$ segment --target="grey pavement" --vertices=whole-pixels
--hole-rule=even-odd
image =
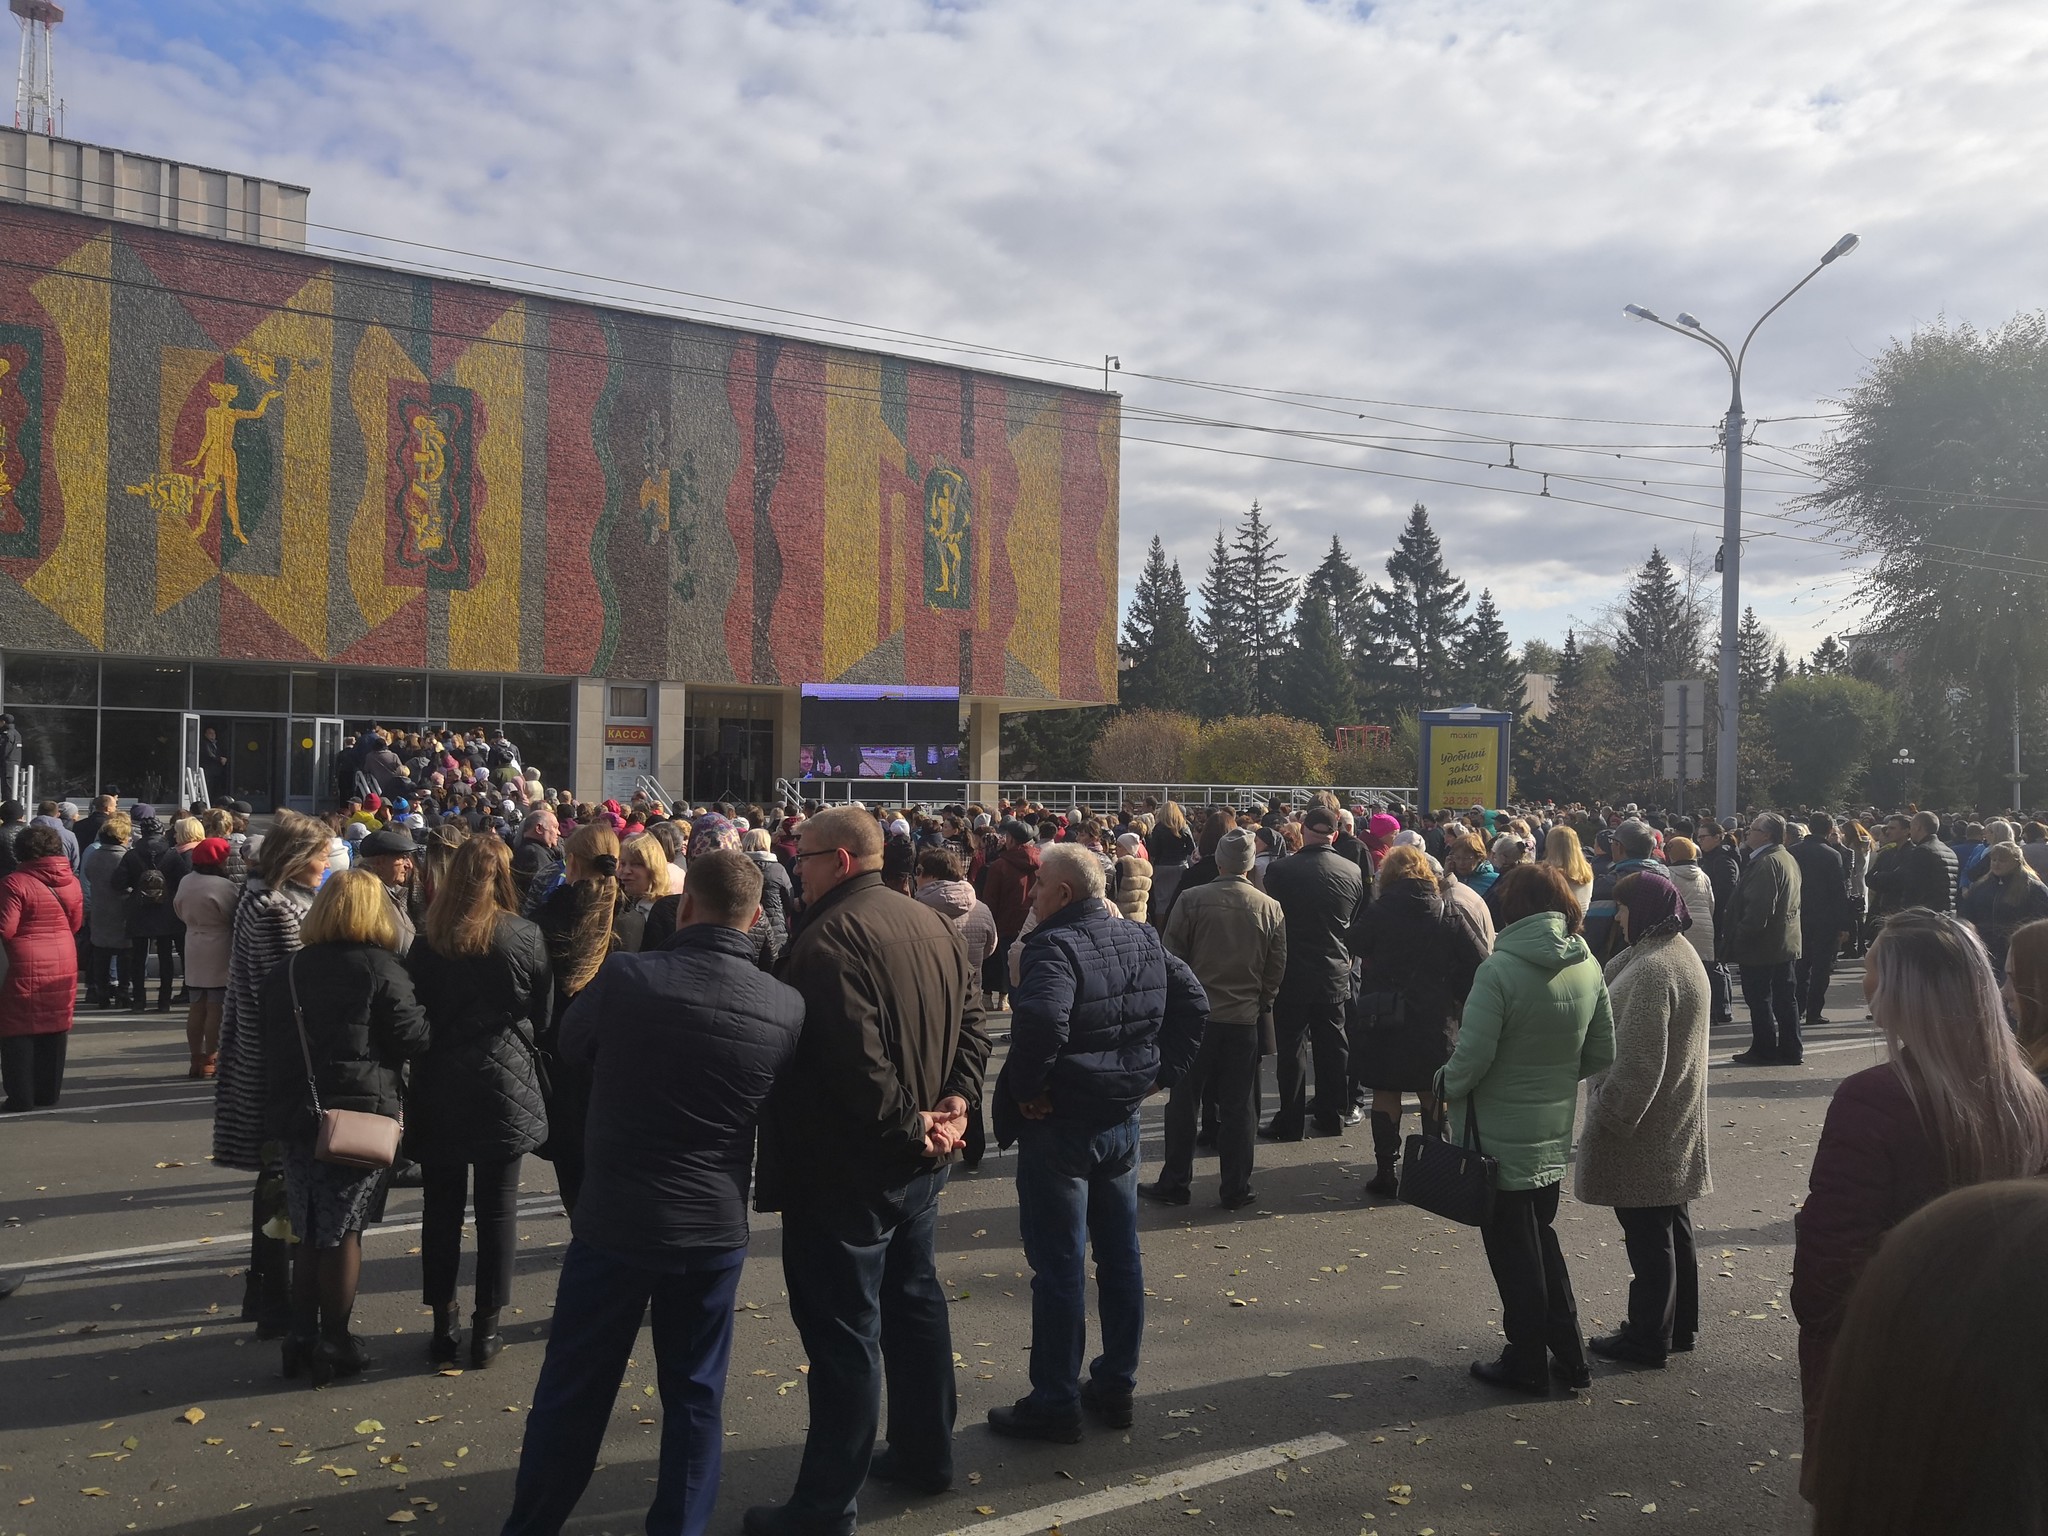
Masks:
[[[1141,1211],[1150,1310],[1136,1424],[1063,1448],[993,1439],[984,1412],[1024,1393],[1030,1305],[1007,1156],[952,1181],[939,1231],[961,1399],[957,1490],[910,1501],[871,1484],[862,1527],[905,1533],[1178,1533],[1215,1529],[1413,1536],[1582,1530],[1588,1525],[1782,1533],[1803,1529],[1796,1333],[1788,1308],[1793,1219],[1830,1094],[1842,1076],[1883,1059],[1848,968],[1803,1068],[1747,1069],[1719,1064],[1747,1043],[1746,1025],[1716,1030],[1710,1138],[1716,1191],[1697,1206],[1705,1322],[1698,1350],[1659,1372],[1596,1366],[1592,1392],[1537,1401],[1507,1398],[1469,1380],[1467,1364],[1499,1349],[1498,1309],[1476,1234],[1398,1204],[1361,1201],[1371,1148],[1362,1131],[1258,1150],[1257,1205],[1235,1215],[1215,1208],[1214,1157],[1198,1159],[1194,1206]],[[487,1370],[438,1374],[423,1359],[428,1316],[418,1301],[417,1191],[394,1191],[386,1222],[369,1236],[356,1324],[378,1359],[366,1377],[317,1391],[281,1379],[277,1351],[238,1319],[250,1179],[209,1164],[210,1086],[184,1078],[183,1016],[81,1014],[61,1108],[0,1121],[0,1270],[27,1277],[0,1310],[0,1536],[159,1531],[226,1536],[340,1536],[401,1526],[492,1533],[503,1518],[550,1315],[555,1269],[568,1236],[547,1163],[526,1164],[520,1267],[505,1353]],[[776,1221],[757,1217],[728,1385],[725,1482],[716,1530],[736,1533],[742,1508],[787,1493],[807,1420],[802,1348],[785,1309]],[[635,1533],[650,1495],[661,1415],[645,1333],[616,1406],[604,1462],[570,1531]],[[1613,1215],[1566,1199],[1559,1220],[1588,1331],[1610,1328],[1623,1313],[1628,1271]],[[1160,1103],[1146,1109],[1147,1159],[1157,1159]]]

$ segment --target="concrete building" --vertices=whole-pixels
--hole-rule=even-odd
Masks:
[[[994,781],[1002,711],[1116,698],[1118,403],[1113,395],[307,254],[304,189],[18,133],[0,143],[0,703],[18,719],[41,792],[178,799],[207,728],[227,747],[227,787],[262,807],[319,803],[342,735],[371,723],[504,726],[549,779],[591,799],[652,773],[679,796],[761,795],[807,768]]]

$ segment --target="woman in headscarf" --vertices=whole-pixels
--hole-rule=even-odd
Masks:
[[[1670,1352],[1691,1350],[1700,1325],[1698,1277],[1688,1202],[1711,1191],[1705,1125],[1710,988],[1703,961],[1684,936],[1693,923],[1679,889],[1662,874],[1644,869],[1626,876],[1616,885],[1617,919],[1629,946],[1604,967],[1614,1021],[1615,1061],[1589,1082],[1586,1124],[1578,1147],[1576,1195],[1582,1203],[1615,1208],[1632,1270],[1627,1320],[1614,1334],[1589,1340],[1590,1352],[1610,1360],[1661,1368]]]

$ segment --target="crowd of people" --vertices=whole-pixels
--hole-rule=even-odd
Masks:
[[[1980,1243],[2048,1232],[2031,1179],[2048,1168],[2048,829],[2038,822],[1763,811],[1738,824],[1612,806],[1433,812],[1386,804],[1125,805],[1113,813],[1012,802],[937,809],[569,804],[491,742],[373,735],[332,816],[207,808],[0,806],[0,1059],[10,1111],[55,1103],[81,975],[86,1007],[186,999],[191,1073],[216,1079],[214,1162],[254,1175],[245,1315],[281,1344],[283,1373],[323,1385],[369,1364],[351,1324],[365,1230],[397,1178],[422,1186],[421,1299],[434,1313],[427,1358],[486,1368],[503,1347],[523,1159],[549,1159],[572,1229],[507,1531],[559,1531],[589,1480],[633,1340],[650,1306],[666,1421],[650,1530],[702,1531],[718,1492],[723,1382],[750,1210],[780,1212],[784,1282],[809,1361],[810,1429],[790,1499],[746,1513],[750,1533],[851,1531],[864,1481],[933,1493],[953,1483],[954,1368],[932,1243],[939,1199],[953,1170],[1013,1146],[1020,1232],[1033,1275],[1030,1392],[988,1415],[996,1434],[1066,1443],[1131,1421],[1145,1311],[1138,1201],[1189,1205],[1199,1150],[1215,1150],[1223,1208],[1253,1205],[1257,1146],[1371,1125],[1366,1204],[1399,1198],[1412,1161],[1403,1118],[1493,1159],[1482,1246],[1501,1301],[1502,1350],[1471,1374],[1514,1394],[1587,1387],[1593,1358],[1654,1370],[1702,1344],[1691,1204],[1712,1189],[1706,1104],[1711,1030],[1743,999],[1752,1037],[1733,1064],[1798,1066],[1840,959],[1862,957],[1864,1002],[1889,1059],[1842,1082],[1830,1107],[1797,1226],[1794,1289],[1811,1495],[1868,1512],[1873,1478],[1912,1508],[1874,1378],[1855,1394],[1848,1359],[1918,1295],[1961,1223]],[[1625,1322],[1586,1340],[1554,1220],[1568,1175],[1581,1203],[1613,1208],[1631,1273]],[[404,1122],[392,1169],[323,1158],[319,1117],[335,1110]],[[1164,1158],[1142,1183],[1138,1106],[1165,1091]],[[457,1296],[463,1223],[473,1209],[478,1259],[467,1331]],[[1101,1353],[1085,1358],[1089,1258],[1094,1260]],[[1010,1029],[1001,1072],[985,1084],[994,1014]],[[1985,1435],[2039,1433],[2039,1404]]]

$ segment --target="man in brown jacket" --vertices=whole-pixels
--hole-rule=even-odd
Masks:
[[[934,1242],[937,1201],[981,1086],[989,1050],[975,973],[958,932],[939,914],[881,884],[882,830],[865,811],[835,807],[804,821],[797,856],[808,906],[778,973],[806,999],[806,1020],[795,1058],[779,1079],[764,1113],[756,1208],[783,1212],[783,1263],[791,1313],[808,1353],[810,1427],[796,1485],[787,1504],[748,1509],[743,1524],[748,1536],[838,1536],[855,1528],[857,1493],[867,1476],[926,1493],[950,1488],[956,1395],[946,1298],[936,1276]],[[887,1449],[877,1452],[885,1320],[890,1384]]]
[[[1174,905],[1164,932],[1164,947],[1191,967],[1209,1000],[1208,1018],[1193,1066],[1173,1085],[1165,1116],[1166,1152],[1159,1179],[1139,1190],[1146,1198],[1170,1205],[1188,1205],[1198,1109],[1213,1079],[1218,1111],[1222,1206],[1234,1210],[1249,1205],[1256,1133],[1256,1102],[1262,1018],[1272,1011],[1286,968],[1287,942],[1285,920],[1278,902],[1253,887],[1247,877],[1256,856],[1252,833],[1235,828],[1224,835],[1215,848],[1216,879],[1185,893]]]

